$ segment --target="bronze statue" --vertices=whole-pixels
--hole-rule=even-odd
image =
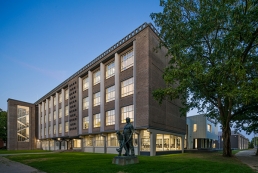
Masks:
[[[134,128],[132,124],[130,123],[130,119],[128,116],[126,119],[126,125],[124,127],[123,134],[121,134],[118,130],[117,134],[117,138],[119,142],[120,146],[117,150],[119,152],[119,156],[121,156],[121,153],[123,146],[125,150],[126,151],[124,155],[125,156],[135,156],[133,142],[133,138]],[[129,152],[131,152],[131,155],[129,155]],[[123,138],[123,139],[121,138],[122,136]]]

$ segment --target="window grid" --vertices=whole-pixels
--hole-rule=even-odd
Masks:
[[[93,74],[93,78],[94,76],[93,81],[94,86],[95,85],[99,83],[100,83],[100,71],[99,70]]]
[[[85,110],[89,108],[89,98],[87,97],[85,98],[83,98],[83,110]]]
[[[65,116],[68,116],[69,112],[68,106],[66,106],[65,109]]]
[[[134,61],[134,57],[133,50],[131,50],[121,56],[121,71],[125,70],[131,67],[132,65],[133,67]]]
[[[100,105],[100,92],[94,94],[94,98],[93,102],[94,106],[96,106]]]
[[[62,101],[62,94],[60,92],[59,97],[59,103],[63,102]]]
[[[133,105],[128,105],[130,106],[122,107],[121,110],[121,123],[126,123],[126,118],[129,117],[131,122],[135,121],[134,120],[134,109]]]
[[[115,72],[115,64],[113,60],[112,62],[107,65],[106,68],[106,79],[110,78],[110,77],[114,76]]]
[[[115,100],[115,86],[112,86],[106,89],[106,102],[111,102],[109,101]]]
[[[209,123],[207,126],[207,131],[210,132],[211,132],[211,125]]]
[[[59,128],[58,132],[61,133],[62,133],[62,127],[61,122],[58,126]]]
[[[95,114],[94,117],[94,129],[96,127],[100,127],[100,114]]]
[[[50,123],[51,120],[51,114],[49,114],[48,119]]]
[[[83,129],[88,129],[89,127],[89,117],[84,117],[83,120]]]
[[[67,90],[69,89],[65,90],[65,100],[68,100],[69,96],[69,91]]]
[[[53,131],[55,135],[56,133],[56,125],[54,125],[54,130]]]
[[[56,104],[56,97],[53,97],[54,107]]]
[[[121,83],[121,97],[124,97],[130,95],[134,93],[134,79],[133,77],[131,78],[126,80],[122,82]]]
[[[56,111],[54,111],[54,120],[56,120]]]
[[[193,124],[193,132],[196,132],[197,130],[197,124]]]
[[[107,111],[106,114],[106,125],[114,125],[115,123],[115,110],[109,110],[111,111]]]
[[[83,79],[83,91],[86,91],[84,90],[88,89],[89,85],[88,76],[87,78]]]
[[[68,132],[69,127],[69,123],[67,122],[65,122],[65,132]]]
[[[44,115],[44,123],[46,123],[46,115]]]
[[[60,119],[62,116],[62,109],[59,109],[58,116]]]

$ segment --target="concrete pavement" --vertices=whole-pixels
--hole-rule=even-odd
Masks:
[[[249,150],[244,150],[237,153],[235,155],[239,160],[253,169],[257,172],[258,172],[258,156],[255,155],[257,149],[251,149]]]

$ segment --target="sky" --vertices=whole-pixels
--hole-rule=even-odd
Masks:
[[[154,23],[149,14],[163,11],[159,4],[159,0],[0,0],[0,100],[0,108],[5,111],[7,110],[7,102],[8,98],[34,103],[43,96],[75,73],[80,69],[135,29],[144,23]],[[188,113],[188,116],[196,115],[198,111],[194,110]]]

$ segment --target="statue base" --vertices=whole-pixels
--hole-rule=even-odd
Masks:
[[[139,163],[139,161],[137,157],[135,156],[117,156],[113,158],[112,164],[123,165],[134,164]]]

